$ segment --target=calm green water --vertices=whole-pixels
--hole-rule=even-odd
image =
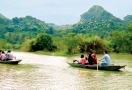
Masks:
[[[110,54],[112,61],[112,63],[116,64],[127,65],[126,69],[122,69],[121,71],[102,71],[92,70],[88,69],[76,68],[70,66],[65,62],[70,62],[74,59],[79,59],[80,57],[81,56],[68,58],[66,57],[58,57],[42,55],[30,54],[31,53],[14,52],[14,54],[17,58],[21,58],[24,60],[18,65],[8,65],[0,64],[0,90],[132,90],[132,55],[125,54]],[[98,55],[97,54],[98,58],[102,56],[103,55]]]

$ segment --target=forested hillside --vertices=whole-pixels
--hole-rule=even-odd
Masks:
[[[103,7],[96,5],[95,5],[88,10],[88,11],[81,15],[81,17],[80,22],[77,23],[73,25],[71,29],[70,28],[69,33],[70,31],[76,33],[82,33],[84,34],[89,33],[91,35],[97,35],[101,37],[101,38],[105,38],[109,36],[111,33],[111,31],[116,30],[120,31],[123,30],[127,31],[127,26],[131,20],[131,17],[129,16],[127,16],[123,19],[125,20],[122,20],[116,17],[110,13],[106,11]]]
[[[7,40],[7,42],[14,44],[18,43],[21,44],[22,44],[22,42],[26,39],[30,39],[34,37],[37,37],[35,36],[39,33],[46,33],[44,32],[51,34],[55,33],[54,32],[54,29],[46,24],[45,22],[37,19],[30,16],[23,17],[19,18],[16,17],[11,20],[6,18],[2,18],[4,17],[2,15],[0,22],[0,26],[1,30],[0,28],[1,33],[0,38],[2,38],[6,40]],[[50,32],[51,30],[52,32],[52,33]]]
[[[58,50],[58,51],[67,49],[69,53],[70,52],[76,53],[81,52],[92,51],[101,52],[104,49],[110,49],[108,50],[113,51],[120,52],[118,51],[125,52],[132,52],[132,49],[128,48],[129,49],[125,49],[127,48],[125,43],[128,42],[127,44],[130,48],[132,44],[131,38],[132,33],[131,31],[132,27],[131,21],[132,23],[132,15],[129,15],[125,16],[123,20],[120,19],[116,17],[112,14],[104,9],[103,7],[96,5],[92,7],[86,12],[81,15],[80,16],[80,21],[72,25],[68,25],[58,26],[54,24],[50,23],[46,23],[43,21],[35,18],[31,16],[19,17],[21,18],[16,17],[9,19],[0,13],[0,31],[1,32],[0,37],[1,46],[0,47],[2,49],[9,49],[7,48],[20,49],[21,47],[25,50],[24,46],[25,46],[29,47],[27,51],[31,51],[44,50],[45,46],[50,51],[54,50]],[[44,41],[45,39],[48,44],[47,36],[50,40],[50,42],[49,46],[45,45]],[[95,42],[99,44],[101,46],[96,45],[95,46]],[[74,42],[75,45],[71,44],[69,43]],[[118,49],[122,47],[125,47],[121,49]],[[102,49],[102,50],[98,50],[98,48]],[[44,47],[42,48],[37,48],[39,47]],[[122,45],[120,45],[121,43],[122,41]],[[71,38],[75,37],[74,38],[74,39]],[[117,34],[118,36],[115,35]],[[127,40],[126,38],[127,35]],[[101,41],[104,40],[106,41]]]
[[[121,22],[121,19],[118,18],[113,15],[105,10],[103,7],[96,5],[95,5],[91,7],[88,11],[81,15],[81,17],[80,21],[85,22],[90,21],[94,21],[92,20],[97,21],[103,21],[101,20],[106,21],[112,20],[111,21]]]

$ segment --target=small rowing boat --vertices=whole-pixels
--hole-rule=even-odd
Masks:
[[[126,65],[113,65],[113,64],[100,67],[100,66],[95,64],[96,65],[86,65],[75,63],[68,63],[70,66],[77,67],[91,69],[93,69],[98,70],[96,69],[100,70],[104,70],[113,71],[117,71],[123,68],[125,68]],[[96,67],[98,66],[98,68]]]
[[[15,60],[2,61],[0,61],[0,63],[5,64],[17,64],[23,60],[21,59],[15,59],[17,60],[13,59]]]

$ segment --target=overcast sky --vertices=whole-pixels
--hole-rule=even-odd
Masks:
[[[58,25],[67,24],[72,24],[78,22],[80,19],[80,15],[87,11],[94,5],[99,5],[103,7],[106,10],[111,13],[115,16],[122,19],[127,15],[132,15],[132,0],[0,0],[0,13],[6,17],[11,19],[15,17],[24,17],[28,15],[29,15],[36,18],[46,22],[47,23],[54,23]]]

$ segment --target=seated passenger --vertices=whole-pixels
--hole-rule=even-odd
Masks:
[[[6,56],[3,50],[2,52],[1,59],[2,61],[6,60]]]
[[[0,59],[1,61],[2,50],[0,50]]]
[[[105,66],[110,64],[111,62],[110,56],[109,56],[107,51],[104,51],[104,56],[100,59],[98,60],[103,60],[100,64],[100,66]]]
[[[16,59],[13,55],[9,49],[6,55],[7,57],[6,61],[7,60],[8,61],[9,60],[13,60],[14,57]]]
[[[78,64],[85,64],[86,63],[86,59],[85,59],[84,55],[81,55],[81,59],[79,63],[78,61]]]
[[[93,60],[93,64],[97,64],[97,58],[95,53],[92,54]]]
[[[93,65],[93,58],[90,52],[88,55],[88,61],[89,65]]]

